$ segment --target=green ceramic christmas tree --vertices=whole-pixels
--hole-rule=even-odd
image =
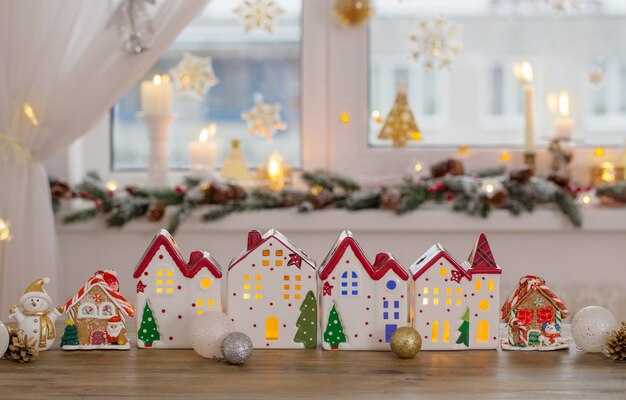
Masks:
[[[66,346],[79,346],[78,333],[77,328],[72,320],[67,320],[65,330],[63,335],[61,339],[61,347]]]
[[[156,322],[151,309],[148,303],[146,302],[143,312],[141,326],[138,333],[138,338],[143,341],[145,347],[151,347],[154,341],[160,340],[160,335],[158,331]]]
[[[305,348],[310,349],[315,349],[317,346],[317,305],[315,297],[312,291],[308,291],[308,292],[300,307],[301,312],[296,324],[298,330],[294,338],[294,342],[299,343],[303,343]]]
[[[466,308],[466,310],[461,319],[463,321],[458,330],[460,333],[460,335],[456,342],[458,344],[463,344],[467,347],[469,347],[469,316],[470,312],[469,308]]]
[[[324,341],[330,344],[332,349],[338,349],[340,343],[346,343],[346,337],[343,331],[343,327],[338,313],[336,310],[335,305],[333,305],[330,311],[327,324],[326,329],[324,333]]]

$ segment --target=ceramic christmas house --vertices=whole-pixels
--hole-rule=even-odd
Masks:
[[[191,348],[189,328],[194,317],[208,311],[222,311],[221,294],[222,274],[219,264],[207,252],[197,251],[192,252],[187,263],[183,257],[176,243],[166,230],[161,230],[152,241],[136,267],[133,276],[136,280],[137,302],[137,310],[138,314],[136,318],[138,343],[138,348]]]
[[[114,271],[98,271],[65,305],[64,312],[71,317],[65,332],[68,336],[75,328],[78,340],[62,341],[62,350],[125,350],[130,348],[130,343],[126,336],[125,317],[132,317],[134,312],[132,307],[119,291],[119,282]]]
[[[370,262],[359,244],[350,231],[343,231],[319,269],[322,291],[320,302],[321,312],[321,327],[323,334],[322,347],[327,350],[335,349],[346,350],[389,350],[389,340],[397,328],[407,325],[409,312],[408,274],[389,253],[379,253],[376,257],[374,263]]]
[[[230,262],[228,277],[228,298],[227,313],[235,324],[236,329],[248,335],[251,339],[255,348],[291,349],[298,348],[317,348],[317,279],[315,262],[282,234],[276,230],[271,230],[262,235],[259,231],[249,231],[246,250]]]
[[[508,339],[502,341],[502,348],[506,350],[553,350],[569,348],[569,344],[560,334],[562,319],[569,315],[569,311],[564,304],[551,289],[546,286],[542,278],[534,276],[526,276],[520,279],[519,286],[503,305],[501,312],[501,318],[507,323],[508,333]]]
[[[502,271],[496,263],[485,235],[481,233],[468,260],[460,264],[439,244],[435,244],[415,262],[411,265],[410,270],[414,280],[414,326],[422,335],[422,350],[445,350],[494,349],[498,347],[499,299],[500,275]]]

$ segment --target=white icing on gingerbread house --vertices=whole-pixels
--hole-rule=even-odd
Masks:
[[[209,253],[201,251],[192,251],[188,263],[184,260],[176,243],[166,230],[161,230],[152,241],[137,266],[133,275],[137,282],[137,321],[138,348],[191,348],[189,333],[189,327],[194,317],[208,311],[221,311],[221,282],[222,274],[219,264]]]
[[[237,330],[246,334],[251,338],[255,348],[291,349],[300,348],[315,348],[317,344],[317,281],[315,261],[306,254],[277,230],[273,229],[262,235],[259,231],[249,231],[246,249],[230,263],[228,274],[228,289],[227,312],[234,323]]]
[[[410,270],[414,280],[415,293],[413,302],[414,326],[422,335],[422,350],[445,350],[494,349],[498,347],[499,297],[501,268],[496,264],[485,235],[481,233],[468,260],[461,265],[438,243],[433,246],[411,265]]]
[[[343,231],[319,269],[322,292],[320,301],[321,313],[321,329],[323,333],[322,347],[327,350],[335,349],[346,350],[390,350],[389,343],[392,334],[397,328],[407,325],[409,312],[409,275],[389,253],[379,253],[372,265],[351,232]]]

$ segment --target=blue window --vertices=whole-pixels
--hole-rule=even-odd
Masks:
[[[395,320],[399,320],[400,318],[400,314],[398,310],[399,310],[400,306],[400,302],[398,300],[394,300],[396,301],[393,301],[393,319]],[[385,300],[384,302],[383,300],[383,319],[388,321],[389,317],[389,312],[388,310],[390,307],[389,301]]]
[[[390,339],[393,334],[397,329],[397,325],[395,324],[386,324],[385,329],[385,333],[386,343],[390,343]]]
[[[354,271],[345,271],[341,276],[341,296],[347,296],[349,295],[354,296],[358,296],[358,274]]]
[[[396,281],[394,280],[390,280],[386,282],[386,288],[390,291],[392,291],[396,289],[397,285]]]

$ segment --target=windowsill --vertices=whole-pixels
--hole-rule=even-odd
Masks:
[[[626,232],[626,209],[592,207],[583,209],[583,228],[574,228],[558,210],[547,207],[541,207],[531,213],[514,216],[505,210],[494,210],[487,219],[454,212],[446,205],[429,205],[408,214],[398,216],[389,211],[375,210],[350,211],[342,210],[326,210],[314,211],[308,214],[299,213],[295,208],[287,209],[258,211],[234,214],[214,222],[202,222],[200,218],[207,208],[198,209],[180,226],[180,231],[187,232],[215,231],[228,232],[244,232],[250,229],[268,229],[273,227],[292,232],[338,232],[344,229],[349,229],[361,232],[437,232],[445,231],[468,232],[484,231],[493,232]],[[98,231],[108,229],[101,218],[80,223],[65,225],[57,217],[57,231],[64,232]],[[152,223],[145,220],[135,220],[121,229],[128,232],[152,232],[166,225],[175,208],[170,207],[161,223]]]

